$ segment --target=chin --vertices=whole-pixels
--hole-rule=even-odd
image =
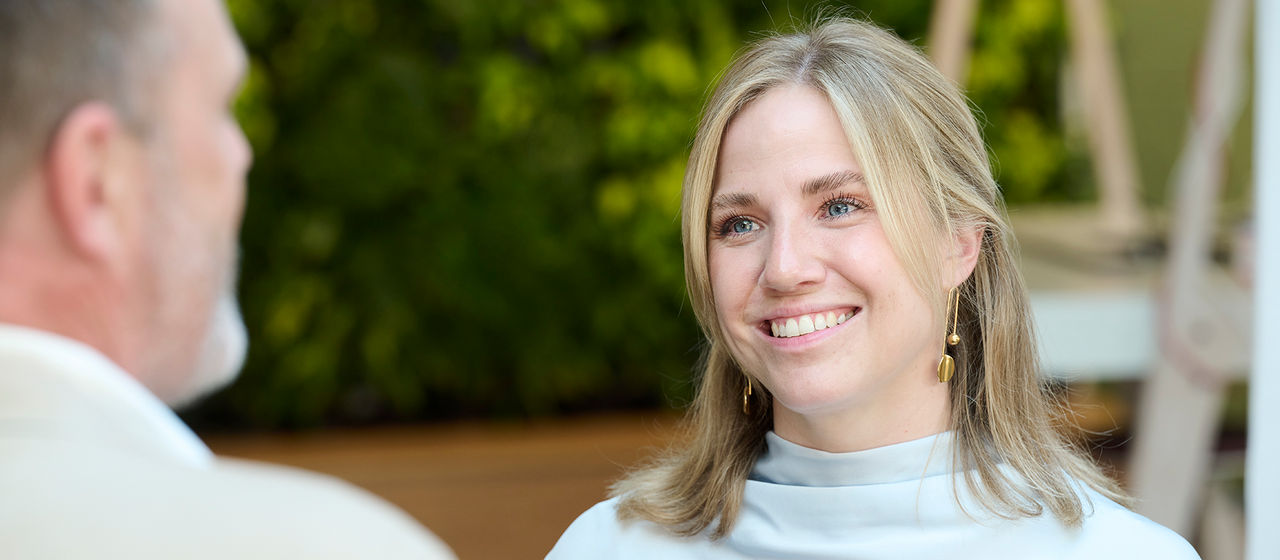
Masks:
[[[844,387],[839,387],[831,383],[811,385],[798,385],[784,382],[775,387],[770,387],[770,391],[777,404],[797,413],[818,413],[831,408],[846,404],[856,399],[857,391],[852,388]]]
[[[169,402],[170,406],[177,408],[188,406],[198,400],[228,385],[238,376],[247,354],[248,344],[247,331],[240,313],[238,303],[232,294],[225,294],[217,303],[198,356],[193,366],[186,387],[177,397]]]
[[[773,393],[775,404],[797,414],[808,415],[821,414],[846,408],[856,399],[846,394],[841,394],[801,392],[791,392],[780,395]]]
[[[779,376],[768,384],[771,393],[777,404],[797,413],[804,414],[817,414],[854,407],[873,399],[879,385],[864,378],[846,368],[829,365],[807,368],[797,368],[786,372],[785,377]],[[842,375],[830,375],[830,372],[846,372]]]

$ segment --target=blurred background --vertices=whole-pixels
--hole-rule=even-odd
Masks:
[[[678,214],[681,177],[701,104],[716,76],[745,42],[827,10],[870,19],[928,50],[934,1],[617,0],[229,0],[230,10],[251,57],[251,72],[236,111],[256,152],[243,231],[240,297],[253,342],[247,365],[237,384],[183,414],[217,452],[299,465],[342,476],[402,506],[449,542],[462,558],[541,558],[574,516],[604,497],[606,485],[671,435],[680,410],[691,398],[700,335],[684,293]],[[1116,0],[1103,3],[1102,47],[1114,62],[1132,157],[1137,222],[1122,235],[1099,238],[1100,190],[1087,84],[1075,70],[1070,0],[988,0],[975,4],[969,55],[960,76],[984,132],[1023,249],[1050,372],[1073,404],[1097,454],[1123,474],[1146,375],[1158,367],[1157,313],[1173,232],[1178,228],[1176,171],[1194,105],[1196,76],[1213,4],[1206,0]],[[1250,121],[1246,86],[1239,120],[1216,151],[1222,160],[1207,267],[1231,268],[1250,218]],[[1239,366],[1227,366],[1214,391],[1211,475],[1225,487],[1239,487],[1247,398]],[[1133,312],[1115,320],[1130,328],[1111,350],[1093,348],[1051,314],[1079,308],[1079,296]],[[1202,514],[1186,535],[1199,543]]]

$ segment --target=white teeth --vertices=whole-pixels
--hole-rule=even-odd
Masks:
[[[815,326],[813,319],[809,316],[806,315],[799,318],[798,322],[799,330],[799,334],[803,335],[814,332]]]
[[[827,312],[801,316],[784,320],[770,321],[770,329],[774,337],[786,338],[799,336],[837,326],[852,317],[852,313],[842,313],[838,315],[834,312]]]
[[[788,319],[785,324],[785,328],[783,334],[784,337],[791,337],[800,336],[799,327],[797,321],[794,319]]]

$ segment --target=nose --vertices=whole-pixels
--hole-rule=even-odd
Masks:
[[[819,255],[817,243],[801,228],[782,227],[773,229],[763,270],[760,276],[760,286],[771,291],[786,293],[802,291],[821,284],[825,278],[826,269]]]

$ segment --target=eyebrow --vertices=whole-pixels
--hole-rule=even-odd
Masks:
[[[847,184],[864,182],[864,178],[861,173],[850,170],[843,170],[809,180],[805,184],[803,188],[803,194],[808,197],[839,188]]]
[[[758,198],[752,193],[728,193],[719,195],[714,198],[711,203],[711,211],[726,209],[749,207],[753,206],[757,204]]]
[[[865,179],[861,173],[849,170],[843,170],[809,180],[804,185],[802,191],[805,197],[810,197],[839,188],[847,184],[861,182]],[[713,198],[710,207],[711,211],[749,207],[757,205],[758,199],[754,194],[737,192],[721,194]]]

